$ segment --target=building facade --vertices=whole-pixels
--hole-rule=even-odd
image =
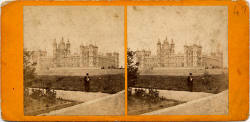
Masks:
[[[80,50],[80,52],[76,54],[72,54],[71,49],[71,44],[69,40],[66,41],[62,38],[58,44],[56,40],[54,40],[52,45],[53,49],[53,53],[52,56],[47,56],[47,52],[45,51],[32,51],[32,60],[37,63],[37,69],[40,70],[52,68],[103,68],[119,68],[119,53],[115,52],[111,53],[107,53],[104,55],[99,53],[98,50],[98,46],[92,44],[86,45],[81,45],[79,46]]]
[[[191,45],[184,45],[184,48],[183,53],[176,54],[175,51],[175,44],[173,38],[170,43],[167,38],[161,42],[159,39],[156,45],[157,48],[156,55],[152,55],[151,51],[149,50],[137,50],[135,54],[136,54],[136,58],[139,63],[139,69],[152,69],[158,67],[164,68],[165,67],[171,67],[196,68],[223,68],[223,54],[222,52],[218,50],[215,52],[210,53],[209,55],[205,54],[202,54],[202,46],[200,45],[195,44]]]

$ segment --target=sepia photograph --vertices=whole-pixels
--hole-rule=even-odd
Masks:
[[[125,77],[124,66],[125,62],[124,49],[124,6],[24,6],[23,11],[23,29],[24,34],[23,67],[24,93],[24,116],[46,116],[61,115],[65,116],[70,115],[78,116],[93,115],[124,115],[125,111]]]
[[[228,10],[227,6],[129,6],[127,13],[128,47],[127,51],[128,91],[128,115],[228,115]]]

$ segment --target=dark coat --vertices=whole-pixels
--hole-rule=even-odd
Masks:
[[[188,86],[193,86],[193,78],[190,76],[188,76],[187,81]]]
[[[90,78],[89,76],[85,76],[84,79],[84,84],[89,84],[91,79]]]

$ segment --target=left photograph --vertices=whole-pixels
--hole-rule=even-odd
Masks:
[[[23,64],[24,112],[24,116],[45,116],[62,115],[66,116],[108,115],[124,115],[125,111],[125,77],[124,66],[125,62],[124,43],[124,6],[23,6],[23,15]]]

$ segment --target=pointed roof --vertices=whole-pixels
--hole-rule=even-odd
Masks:
[[[167,35],[164,41],[164,43],[169,44],[167,39]]]
[[[60,45],[65,45],[64,39],[63,36],[60,42]]]

